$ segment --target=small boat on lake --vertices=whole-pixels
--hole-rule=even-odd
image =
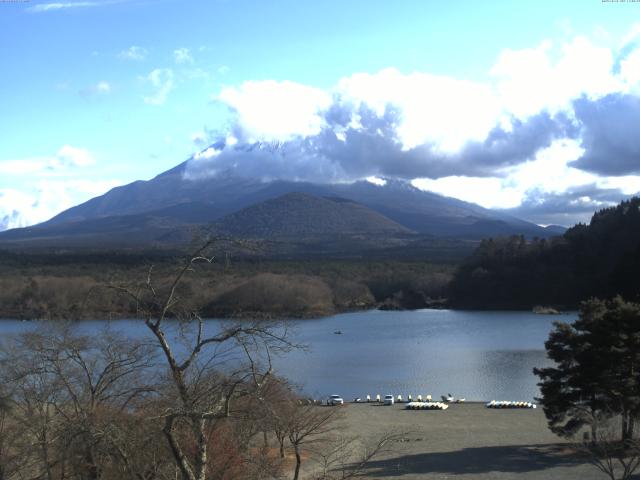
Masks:
[[[340,330],[335,330],[334,333],[335,334],[341,335],[342,333],[342,331]]]

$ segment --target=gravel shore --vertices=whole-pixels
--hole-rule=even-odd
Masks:
[[[452,404],[447,411],[419,411],[405,410],[403,404],[385,406],[363,403],[334,408],[344,408],[346,434],[372,440],[387,432],[407,432],[404,439],[393,444],[391,451],[375,459],[367,467],[366,478],[407,479],[508,479],[515,478],[525,480],[561,479],[576,480],[602,479],[606,477],[594,467],[575,455],[566,441],[554,435],[548,430],[542,409],[487,409],[484,404],[474,403]]]

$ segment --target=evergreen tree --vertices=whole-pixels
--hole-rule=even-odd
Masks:
[[[632,439],[634,422],[640,415],[640,305],[626,302],[619,296],[610,301],[593,299],[581,304],[579,319],[572,324],[558,322],[545,345],[548,357],[556,363],[554,367],[534,369],[534,373],[540,377],[541,401],[550,429],[555,433],[568,437],[589,424],[593,429],[600,418],[619,415],[621,420],[621,437],[622,441]],[[593,430],[591,438],[596,438]]]
[[[635,197],[618,205],[595,213],[589,225],[578,224],[565,232],[563,236],[550,239],[525,239],[519,236],[484,240],[473,255],[460,266],[451,284],[449,295],[452,305],[467,308],[529,309],[537,305],[555,306],[562,309],[577,308],[581,300],[589,297],[612,298],[618,294],[631,301],[640,301],[640,277],[637,273],[640,269],[640,197]]]

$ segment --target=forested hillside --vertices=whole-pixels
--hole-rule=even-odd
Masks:
[[[329,315],[340,312],[380,307],[387,309],[420,308],[441,304],[455,267],[451,264],[414,260],[336,260],[272,261],[264,259],[236,259],[222,251],[216,251],[214,263],[207,269],[184,280],[179,293],[204,316],[265,318],[312,317]],[[158,285],[166,282],[183,256],[169,252],[81,254],[77,253],[19,254],[0,251],[0,318],[49,319],[90,319],[129,318],[137,316],[137,306],[106,286],[134,281],[145,281],[151,265]]]
[[[536,305],[549,305],[565,308],[575,308],[581,300],[593,297],[607,298],[619,294],[630,300],[637,300],[640,290],[640,198],[635,197],[616,206],[598,211],[593,216],[589,225],[579,224],[570,229],[561,237],[528,241],[521,236],[484,240],[471,258],[460,267],[451,285],[451,303],[458,307],[491,308],[531,308]]]

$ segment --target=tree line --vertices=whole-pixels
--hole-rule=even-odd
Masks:
[[[522,236],[516,236],[483,240],[473,256],[461,265],[450,286],[450,299],[454,306],[470,308],[531,308],[537,305],[549,305],[570,309],[576,309],[582,300],[594,297],[609,298],[620,295],[629,300],[636,300],[640,291],[640,277],[636,274],[640,267],[640,198],[635,197],[614,207],[604,209],[594,214],[589,225],[579,224],[567,230],[563,236],[549,239],[526,239]]]
[[[199,308],[200,313],[209,317],[284,318],[302,318],[329,315],[340,312],[372,308],[383,305],[393,308],[423,308],[433,300],[444,297],[453,269],[451,265],[436,265],[422,262],[384,261],[251,261],[226,257],[222,254],[222,260],[183,279],[180,285],[184,300]],[[136,315],[136,304],[125,297],[99,287],[146,276],[149,263],[155,264],[154,275],[157,282],[168,282],[178,266],[175,259],[157,258],[158,262],[136,263],[127,256],[123,263],[93,262],[92,257],[73,256],[79,263],[49,259],[49,263],[25,257],[25,266],[4,262],[0,254],[0,318],[66,320],[131,318]]]

